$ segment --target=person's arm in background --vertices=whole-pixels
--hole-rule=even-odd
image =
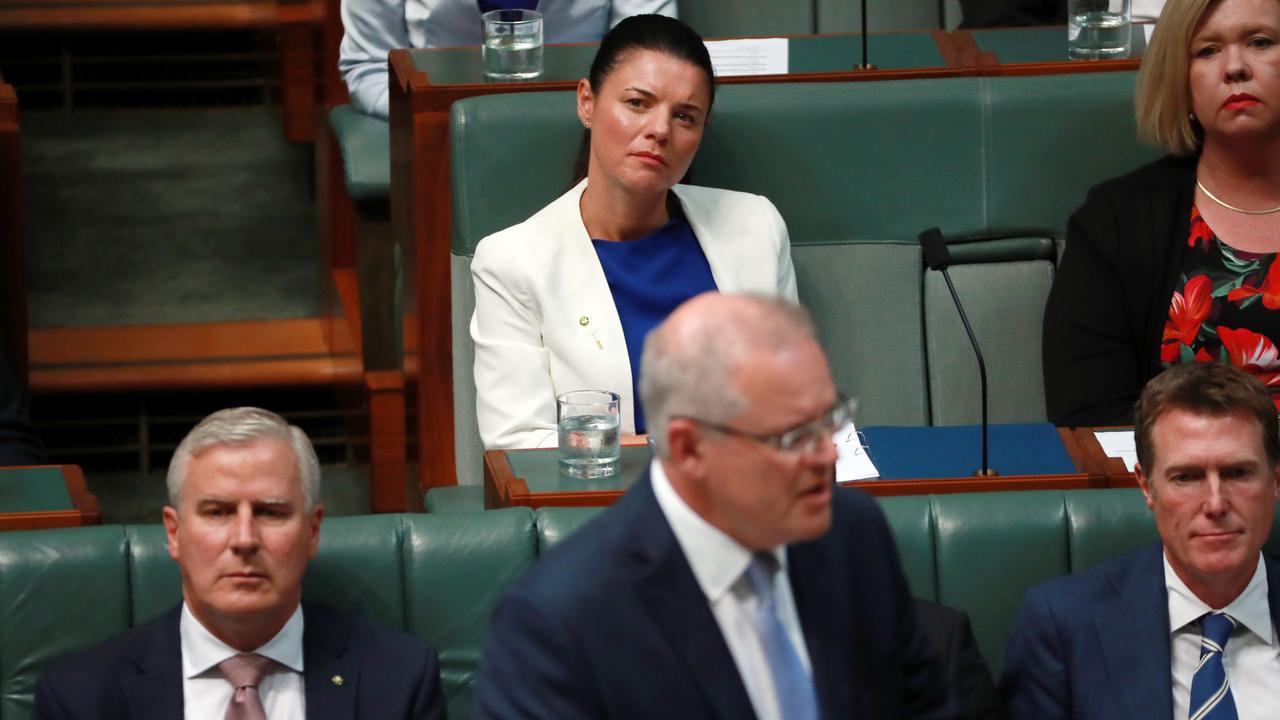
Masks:
[[[611,28],[627,17],[639,14],[659,14],[670,17],[677,17],[676,0],[614,0],[610,5],[610,14],[609,27]]]
[[[19,385],[12,376],[5,362],[3,354],[0,352],[0,466],[38,465],[47,462],[44,447],[29,420]]]
[[[345,32],[340,48],[339,69],[347,86],[353,105],[362,112],[384,119],[389,117],[388,69],[387,56],[392,49],[411,47],[405,16],[406,0],[341,0],[341,15]]]

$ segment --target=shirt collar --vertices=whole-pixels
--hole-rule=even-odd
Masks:
[[[654,458],[650,467],[650,479],[658,505],[666,518],[703,593],[713,605],[725,595],[744,574],[755,553],[712,525],[686,504],[671,484],[659,460]],[[787,572],[785,546],[777,546],[770,551],[778,561],[781,572]]]
[[[1268,593],[1268,582],[1263,559],[1260,552],[1256,568],[1248,585],[1234,600],[1221,610],[1235,619],[1269,645],[1273,642]],[[1171,634],[1196,621],[1203,615],[1213,610],[1189,589],[1172,567],[1166,553],[1163,557],[1165,582],[1168,593],[1168,602]]]
[[[184,601],[179,626],[182,651],[183,676],[189,679],[206,673],[223,661],[240,653],[216,637],[197,619]],[[301,673],[304,669],[302,643],[304,623],[300,604],[279,632],[265,644],[251,651],[269,658],[295,672]]]

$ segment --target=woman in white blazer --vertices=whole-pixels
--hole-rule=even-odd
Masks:
[[[636,399],[638,360],[645,333],[683,300],[705,291],[750,292],[797,297],[786,226],[770,200],[746,193],[677,184],[695,155],[715,95],[711,63],[700,37],[682,22],[650,14],[624,20],[604,38],[588,77],[578,84],[578,115],[590,134],[586,179],[527,220],[481,240],[471,263],[476,301],[470,329],[474,343],[478,423],[485,448],[551,447],[556,445],[556,396],[577,389],[613,390],[621,395],[621,433],[644,433],[642,409]]]
[[[481,0],[342,0],[341,8],[344,36],[340,47],[339,66],[354,106],[362,112],[386,119],[389,113],[387,57],[392,48],[438,48],[482,44],[481,10],[491,5],[514,6],[511,1]],[[644,13],[659,13],[675,17],[676,0],[526,0],[517,6],[535,8],[543,15],[544,42],[549,43],[595,42],[626,16]]]

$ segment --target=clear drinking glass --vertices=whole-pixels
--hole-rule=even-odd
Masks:
[[[1111,59],[1128,57],[1130,50],[1131,16],[1130,0],[1068,0],[1068,56],[1072,59]]]
[[[570,477],[584,479],[608,477],[617,473],[620,455],[619,431],[620,423],[620,399],[618,393],[607,391],[582,390],[564,393],[557,398],[558,438],[561,474]]]
[[[486,76],[500,80],[527,79],[535,77],[542,73],[543,59],[543,17],[538,11],[518,9],[488,11],[482,15],[483,29],[483,55]]]

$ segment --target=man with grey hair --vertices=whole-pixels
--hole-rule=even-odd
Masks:
[[[939,663],[919,626],[885,519],[870,497],[833,486],[834,431],[849,420],[849,402],[838,394],[804,311],[775,299],[708,293],[684,303],[648,337],[644,351],[640,387],[656,454],[647,474],[622,499],[543,558],[500,603],[484,652],[474,714],[478,718],[844,718],[956,718]]]
[[[319,463],[306,433],[273,413],[255,408],[234,408],[213,413],[198,424],[180,444],[171,461],[167,480],[171,505],[162,511],[170,556],[179,563],[184,603],[167,613],[101,645],[65,658],[42,676],[36,688],[36,712],[41,718],[237,718],[282,720],[312,717],[443,718],[444,712],[436,653],[419,639],[383,629],[351,614],[301,599],[303,571],[317,552],[324,509],[319,503]]]

